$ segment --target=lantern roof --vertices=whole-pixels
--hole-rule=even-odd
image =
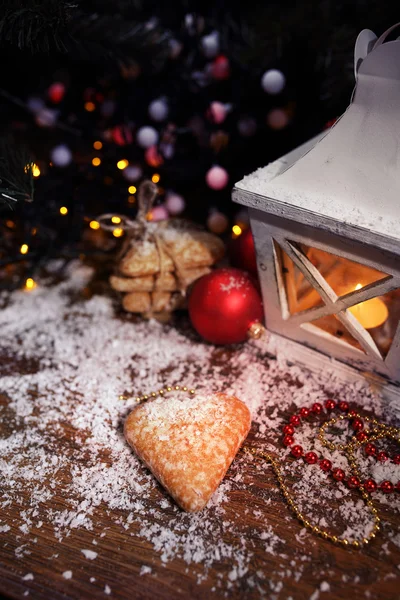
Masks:
[[[377,40],[373,33],[373,47],[361,62],[356,50],[357,67],[356,85],[351,104],[343,115],[332,128],[276,161],[248,176],[236,184],[233,194],[234,200],[280,216],[336,231],[346,236],[364,240],[400,254],[400,40],[383,43],[386,34]]]

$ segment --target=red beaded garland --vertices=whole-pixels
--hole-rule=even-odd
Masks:
[[[380,484],[380,490],[386,494],[391,493],[394,491],[394,486],[390,481],[386,480]]]
[[[352,422],[352,427],[355,431],[359,431],[363,429],[364,427],[364,425],[361,419],[357,418],[355,418]]]
[[[322,470],[326,472],[330,471],[332,467],[332,462],[327,459],[322,459],[319,464],[321,469]]]
[[[299,416],[295,414],[290,417],[290,424],[296,427],[297,426],[299,426],[301,422],[301,420]]]
[[[283,428],[283,433],[286,435],[293,435],[294,433],[294,427],[293,427],[290,425],[285,425]]]
[[[294,436],[295,428],[301,424],[301,418],[305,419],[313,413],[319,415],[323,410],[323,405],[317,402],[312,404],[311,408],[303,407],[300,409],[299,414],[293,414],[289,420],[289,424],[284,425],[282,429],[284,435],[282,441],[284,446],[290,447],[290,452],[293,457],[297,459],[303,457],[305,462],[311,465],[318,463],[321,469],[325,472],[331,472],[332,476],[336,481],[346,483],[349,488],[359,488],[360,486],[369,493],[377,491],[378,489],[387,494],[389,494],[395,491],[400,492],[400,481],[394,484],[387,480],[379,484],[370,478],[361,483],[358,477],[353,475],[346,479],[346,474],[344,470],[339,468],[332,468],[331,461],[323,457],[319,458],[316,452],[304,452],[303,446],[297,444],[293,445],[295,442]],[[359,442],[363,443],[368,440],[369,435],[371,432],[363,430],[364,424],[362,420],[354,410],[349,411],[349,405],[346,401],[341,401],[337,403],[331,399],[327,399],[324,404],[327,410],[330,411],[336,408],[343,412],[347,412],[349,417],[353,419],[351,425],[355,432],[355,437]],[[389,460],[389,455],[384,451],[378,451],[377,447],[372,442],[365,444],[364,450],[367,456],[375,456],[377,460],[383,463]],[[400,454],[393,455],[392,462],[397,465],[400,464]]]
[[[288,447],[294,444],[294,437],[289,435],[285,435],[282,441],[284,445]]]
[[[321,404],[317,402],[315,404],[314,402],[311,408],[311,409],[314,414],[318,415],[322,412],[323,408],[322,404]]]
[[[291,448],[291,454],[296,458],[300,458],[303,454],[303,450],[302,446],[298,445],[296,445]]]
[[[318,457],[316,453],[311,451],[305,454],[304,459],[308,464],[314,464],[318,462]]]
[[[360,486],[360,480],[355,476],[350,476],[347,481],[347,485],[351,488],[356,488]]]
[[[327,410],[333,410],[336,406],[336,402],[333,400],[331,399],[329,399],[325,401],[325,406]]]
[[[377,488],[377,486],[376,482],[372,479],[366,479],[368,480],[364,481],[363,486],[366,491],[370,493],[374,492]]]
[[[371,443],[367,443],[365,446],[364,450],[366,455],[369,456],[375,456],[377,452],[377,448],[376,448],[375,444]]]
[[[332,475],[335,480],[339,481],[343,481],[345,477],[345,473],[342,469],[338,468],[336,468],[332,470]]]
[[[383,451],[379,451],[377,455],[377,460],[383,463],[385,463],[387,460],[388,462],[389,457],[387,453]]]
[[[310,410],[308,408],[304,407],[300,409],[300,416],[303,418],[307,418],[310,414]]]

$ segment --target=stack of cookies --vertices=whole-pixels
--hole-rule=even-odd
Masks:
[[[159,223],[151,223],[142,236],[129,238],[123,247],[116,272],[109,280],[112,288],[124,294],[122,303],[125,310],[149,317],[167,318],[173,310],[185,307],[185,293],[188,286],[200,277],[210,272],[212,266],[224,256],[224,245],[220,238],[210,233],[193,229],[170,221]]]

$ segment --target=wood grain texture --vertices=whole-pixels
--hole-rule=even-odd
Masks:
[[[152,544],[139,535],[140,524],[132,523],[128,531],[116,523],[118,515],[126,519],[124,511],[113,511],[101,505],[93,510],[93,530],[73,529],[60,542],[54,535],[54,528],[45,510],[39,517],[44,523],[39,529],[33,524],[28,535],[18,530],[23,521],[19,514],[30,506],[29,493],[15,494],[10,504],[0,509],[0,522],[10,524],[10,531],[0,533],[0,597],[12,599],[54,600],[117,599],[159,600],[180,599],[205,600],[228,597],[234,600],[265,598],[276,600],[320,600],[341,599],[393,600],[398,597],[400,578],[400,551],[397,545],[390,543],[386,534],[388,529],[400,532],[400,520],[390,507],[382,507],[383,531],[371,545],[360,551],[337,548],[330,543],[304,532],[289,510],[270,469],[259,469],[257,464],[249,462],[241,450],[226,475],[232,482],[237,474],[242,474],[245,485],[239,490],[233,486],[224,504],[225,519],[238,525],[234,531],[226,527],[220,539],[239,548],[241,535],[253,553],[249,572],[255,584],[250,588],[246,578],[236,581],[231,590],[218,587],[221,579],[227,580],[232,567],[230,559],[225,557],[214,563],[204,580],[199,583],[198,577],[205,573],[202,563],[188,565],[183,559],[176,558],[164,564]],[[38,370],[35,361],[0,354],[0,376],[11,372],[25,374]],[[47,451],[66,454],[73,460],[74,446],[78,443],[72,427],[66,423],[56,445]],[[0,394],[0,448],[15,427],[11,411],[7,408],[7,399]],[[230,361],[238,350],[223,348],[213,353],[214,364],[219,366],[223,375],[235,377]],[[61,491],[68,489],[67,475],[60,474],[51,503],[54,508],[62,509],[67,503]],[[265,531],[266,521],[281,540],[271,553],[259,533]],[[156,485],[146,506],[160,509],[160,500],[167,494]],[[173,507],[169,506],[162,512],[162,523],[167,527],[174,514]],[[332,505],[319,507],[319,512],[329,523],[329,514],[336,508]],[[86,559],[81,549],[90,549],[98,553],[95,560]],[[16,557],[16,549],[25,544],[29,552],[20,558]],[[276,443],[277,431],[266,432],[266,440]],[[248,439],[249,444],[256,443],[256,428],[252,427]],[[139,575],[144,564],[152,568],[151,573]],[[321,585],[324,581],[329,583],[329,591],[321,591]],[[72,571],[73,577],[67,580],[63,576],[64,571]],[[12,482],[5,482],[4,490],[13,490]],[[33,574],[33,579],[23,580],[27,574]],[[105,586],[110,586],[110,594],[105,594]],[[295,480],[287,480],[290,486]]]
[[[211,569],[206,580],[198,585],[195,577],[202,572],[201,564],[187,572],[187,564],[182,560],[175,559],[165,565],[149,543],[117,526],[106,510],[97,509],[93,519],[96,524],[94,531],[75,530],[60,542],[54,537],[53,528],[45,521],[40,529],[32,528],[28,538],[38,540],[28,546],[31,553],[17,560],[15,548],[28,540],[23,536],[16,542],[18,516],[21,510],[29,506],[29,496],[15,497],[15,502],[1,512],[1,519],[11,524],[11,530],[0,535],[0,592],[5,598],[20,599],[25,597],[41,600],[97,598],[144,599],[194,598],[223,597],[222,591],[210,592],[221,576],[227,577],[231,567],[229,560],[222,560]],[[392,600],[398,595],[400,552],[393,546],[388,557],[382,558],[382,545],[387,543],[384,532],[368,547],[361,551],[345,550],[307,534],[306,545],[299,535],[301,527],[289,511],[270,471],[262,475],[251,465],[246,471],[247,491],[232,491],[225,507],[228,518],[237,521],[250,538],[264,519],[247,510],[249,506],[263,514],[267,513],[269,521],[280,538],[286,542],[279,549],[280,556],[265,552],[262,541],[254,536],[252,568],[264,589],[270,587],[270,598],[308,599],[320,587],[321,581],[328,581],[331,589],[321,597],[342,599],[366,597]],[[240,586],[228,594],[230,598],[253,598],[266,597],[258,589]],[[305,559],[306,566],[299,581],[295,580],[291,562]],[[397,529],[399,524],[389,509],[383,512],[383,519]],[[98,557],[92,561],[85,558],[80,551],[84,547],[98,552]],[[229,470],[227,477],[234,477],[240,467],[237,460]],[[143,564],[152,567],[152,574],[138,575]],[[164,492],[158,487],[154,492],[154,506]],[[2,438],[7,430],[7,421],[3,418],[0,428]],[[73,578],[67,581],[61,574],[69,570],[73,572]],[[332,507],[321,507],[321,515],[328,515]],[[173,514],[166,508],[165,521],[166,526]],[[25,581],[21,578],[32,572],[34,579]],[[63,505],[63,497],[56,496],[54,503]],[[107,584],[112,589],[109,597],[104,591]],[[270,582],[266,581],[269,572],[275,574]],[[271,501],[267,506],[264,499],[266,492]],[[96,547],[92,543],[94,538],[97,542]],[[93,576],[97,581],[89,582]]]

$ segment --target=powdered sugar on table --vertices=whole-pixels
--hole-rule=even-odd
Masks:
[[[135,397],[169,385],[182,384],[198,389],[200,396],[221,391],[241,398],[254,416],[250,444],[276,452],[284,459],[288,451],[280,448],[278,432],[291,410],[325,399],[328,394],[360,406],[382,418],[393,419],[371,388],[341,384],[331,372],[319,377],[287,363],[277,340],[272,337],[240,346],[230,355],[228,371],[223,350],[199,342],[193,334],[156,323],[117,318],[111,298],[99,296],[72,301],[89,282],[93,271],[79,263],[72,263],[63,282],[47,287],[43,283],[31,292],[19,291],[3,298],[5,307],[0,313],[0,357],[7,357],[0,369],[0,416],[7,424],[7,434],[0,436],[0,531],[11,536],[18,527],[16,557],[23,557],[35,542],[31,530],[49,522],[57,539],[62,540],[74,530],[94,528],[100,507],[105,507],[119,529],[149,541],[164,565],[178,557],[196,571],[198,583],[206,579],[209,568],[223,560],[231,563],[228,575],[218,579],[218,587],[226,592],[240,584],[263,593],[279,593],[284,577],[301,578],[310,557],[307,547],[319,542],[298,526],[297,543],[304,547],[304,554],[290,561],[288,548],[268,519],[268,505],[281,497],[278,487],[262,496],[262,507],[245,507],[253,516],[253,531],[243,531],[229,508],[231,493],[249,489],[250,474],[266,479],[274,478],[269,468],[240,453],[206,509],[192,516],[179,510],[133,453],[123,438],[123,420],[135,404]],[[287,461],[285,469],[289,476],[297,475],[294,489],[300,505],[310,518],[355,540],[371,528],[371,517],[358,496],[341,484],[327,484],[327,475],[313,466]],[[265,552],[280,556],[282,568],[268,573],[251,565],[254,543],[263,544]],[[20,506],[18,519],[10,522],[6,515],[21,490],[29,490],[29,504]],[[313,450],[315,427],[304,425],[295,440]],[[97,563],[98,546],[96,552],[83,548],[79,553],[82,561]],[[384,466],[376,475],[399,480],[400,474]],[[387,527],[389,545],[400,545],[399,532]],[[398,511],[398,500],[379,494],[377,499]],[[345,466],[342,455],[325,453],[336,466]],[[281,519],[294,520],[290,512],[285,508]],[[151,569],[143,565],[141,573],[151,577]],[[64,571],[63,578],[72,578],[72,571]],[[53,500],[62,495],[63,505]],[[329,512],[320,508],[325,501]],[[104,593],[113,595],[108,585]]]

